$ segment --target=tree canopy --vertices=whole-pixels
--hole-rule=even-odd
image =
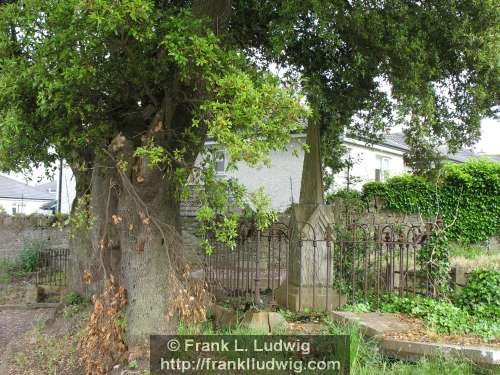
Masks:
[[[338,137],[343,131],[367,138],[396,123],[404,126],[408,142],[414,149],[429,150],[446,143],[452,151],[476,141],[479,136],[481,117],[494,115],[492,109],[499,101],[499,66],[498,61],[499,11],[494,1],[410,1],[400,0],[378,1],[326,1],[309,0],[305,1],[235,1],[236,17],[233,29],[239,42],[259,49],[265,56],[292,67],[302,75],[309,100],[315,111],[315,121],[321,125],[324,150],[323,157],[327,164],[337,170],[339,157],[332,149],[338,150]]]
[[[305,113],[293,90],[281,87],[275,77],[251,63],[241,50],[229,46],[213,31],[208,17],[195,16],[188,6],[175,6],[171,2],[137,1],[46,1],[29,0],[2,6],[0,20],[0,120],[1,126],[0,157],[2,170],[17,170],[41,163],[50,163],[57,157],[65,157],[74,167],[83,162],[88,163],[118,135],[132,142],[133,147],[145,147],[164,154],[158,161],[173,163],[183,159],[191,160],[195,155],[193,150],[209,135],[229,148],[233,161],[243,160],[252,163],[262,160],[271,149],[284,148],[290,132],[299,128],[299,118]]]
[[[478,139],[480,118],[492,114],[491,108],[498,103],[498,35],[499,11],[494,1],[317,1],[168,1],[134,0],[121,1],[53,0],[26,0],[3,5],[0,11],[0,163],[3,170],[18,170],[62,156],[74,163],[92,159],[90,155],[120,133],[142,145],[140,136],[172,103],[179,107],[171,124],[156,136],[174,160],[191,149],[185,145],[201,143],[208,134],[228,145],[234,158],[254,162],[274,147],[283,147],[287,133],[297,129],[296,121],[302,114],[294,93],[279,86],[277,78],[267,73],[265,67],[272,63],[287,67],[290,76],[298,76],[314,114],[313,121],[321,125],[326,161],[333,165],[338,158],[329,149],[346,129],[367,137],[396,122],[405,124],[409,143],[429,146],[446,142],[452,150]],[[385,84],[390,85],[392,97],[388,96]]]

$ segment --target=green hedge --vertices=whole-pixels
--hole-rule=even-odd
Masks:
[[[364,201],[370,201],[377,197],[382,198],[385,208],[406,213],[419,213],[425,216],[439,215],[445,224],[448,239],[470,244],[485,240],[500,233],[500,163],[482,159],[475,159],[462,164],[446,164],[443,168],[437,183],[434,184],[422,177],[408,175],[390,178],[387,182],[371,182],[364,185],[362,194]]]

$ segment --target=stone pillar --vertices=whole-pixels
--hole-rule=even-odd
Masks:
[[[332,258],[333,242],[328,240],[328,228],[333,222],[333,208],[325,205],[318,205],[311,210],[310,206],[296,205],[290,224],[292,229],[289,247],[288,272],[286,279],[276,292],[276,299],[279,305],[294,311],[303,311],[307,308],[322,311],[331,311],[346,303],[346,297],[340,294],[333,287],[333,265]]]
[[[332,288],[333,281],[332,242],[327,242],[328,232],[334,222],[334,212],[333,207],[324,205],[320,148],[320,131],[317,124],[310,124],[307,133],[307,143],[309,147],[309,152],[305,153],[299,205],[294,205],[290,226],[291,232],[289,248],[288,271],[287,278],[276,292],[276,299],[279,304],[288,308],[293,311],[302,311],[306,308],[310,309],[330,311],[345,303],[345,297],[339,295],[336,290]]]
[[[307,133],[307,137],[306,141],[310,151],[305,153],[304,157],[299,204],[310,206],[315,206],[320,204],[324,204],[324,195],[322,177],[322,172],[320,150],[320,131],[317,124],[312,124],[308,126]]]

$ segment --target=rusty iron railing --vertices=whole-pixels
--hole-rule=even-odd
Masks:
[[[251,299],[259,303],[265,299],[269,302],[273,299],[276,288],[283,283],[287,276],[288,248],[288,227],[282,224],[276,224],[267,230],[263,231],[244,225],[240,227],[236,248],[231,250],[223,243],[212,240],[213,254],[205,256],[205,279],[210,290],[216,294],[224,296],[239,297],[250,300]]]
[[[36,285],[43,285],[58,286],[62,287],[66,286],[67,273],[69,265],[69,256],[70,252],[69,249],[45,249],[39,252],[38,267],[36,273]]]
[[[432,224],[425,224],[420,226],[399,224],[369,225],[357,224],[341,227],[329,226],[324,233],[315,233],[314,228],[308,235],[295,236],[285,224],[276,224],[266,230],[258,230],[254,227],[243,225],[240,229],[236,247],[230,250],[225,244],[211,240],[214,251],[211,255],[205,257],[205,279],[210,291],[220,297],[239,297],[257,304],[275,304],[275,299],[278,288],[286,295],[285,307],[288,307],[288,289],[295,285],[299,290],[299,306],[307,298],[315,306],[322,305],[327,309],[331,306],[334,292],[338,295],[338,305],[346,302],[351,303],[369,300],[378,304],[381,297],[387,293],[401,295],[429,294],[430,286],[428,263],[419,256],[420,252],[432,230]],[[297,272],[310,272],[311,288],[303,289],[302,282],[294,283],[294,278]],[[300,265],[308,257],[309,266]],[[299,279],[304,279],[302,274]]]

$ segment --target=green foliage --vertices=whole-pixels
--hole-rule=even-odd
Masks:
[[[475,368],[471,362],[464,358],[448,355],[441,355],[421,358],[416,362],[409,362],[392,360],[384,356],[380,351],[375,340],[371,339],[366,339],[363,335],[359,326],[355,324],[343,324],[330,320],[326,320],[326,327],[323,334],[346,335],[350,336],[350,348],[351,374],[356,375],[377,375],[381,374],[396,375],[418,375],[422,374],[431,375],[453,374],[454,375],[473,375]]]
[[[42,241],[26,241],[23,245],[22,249],[16,260],[17,265],[23,272],[30,273],[36,271],[38,264],[40,255],[40,251],[43,250],[45,243]]]
[[[237,179],[231,178],[227,179],[217,176],[213,164],[211,153],[204,161],[201,169],[202,173],[198,177],[200,182],[195,189],[194,195],[202,205],[197,212],[196,217],[201,225],[199,234],[203,237],[211,236],[216,240],[224,243],[232,250],[236,245],[238,225],[242,220],[254,223],[260,229],[265,229],[277,220],[277,213],[272,209],[271,200],[262,187],[253,192],[247,192],[245,188]],[[201,244],[207,254],[211,254],[213,250],[209,240],[205,239]]]
[[[372,309],[370,303],[366,302],[360,302],[362,303],[357,303],[343,306],[341,311],[346,311],[360,313],[368,312],[372,311]]]
[[[465,286],[458,294],[456,300],[457,305],[465,309],[474,315],[492,319],[500,321],[500,270],[477,269],[470,274]]]
[[[449,240],[467,244],[471,244],[486,240],[500,233],[500,163],[487,160],[478,159],[469,161],[463,164],[445,164],[435,185],[423,177],[409,176],[394,177],[383,183],[379,182],[366,183],[363,189],[363,199],[370,200],[376,198],[382,199],[385,207],[392,210],[408,213],[418,213],[424,216],[440,216],[444,223],[447,236]]]
[[[63,297],[63,299],[64,303],[68,305],[80,305],[86,303],[86,299],[78,293],[73,291],[68,293]]]
[[[0,259],[0,284],[6,284],[11,282],[12,278],[14,272],[16,267],[15,262],[11,261],[7,259]]]
[[[451,334],[452,333],[466,333],[468,329],[469,316],[467,312],[455,306],[451,303],[430,298],[421,297],[409,298],[405,297],[403,298],[395,297],[382,305],[381,310],[385,312],[390,312],[394,313],[399,312],[422,318],[429,327],[439,333]]]
[[[473,142],[479,135],[480,120],[496,103],[498,92],[497,40],[499,15],[494,1],[445,3],[437,1],[427,2],[331,2],[314,0],[277,2],[273,1],[240,1],[234,3],[235,16],[232,20],[232,37],[238,42],[250,36],[254,46],[262,46],[258,53],[275,58],[286,67],[296,67],[305,78],[304,87],[314,113],[313,120],[321,126],[325,165],[337,171],[340,152],[339,139],[345,132],[366,138],[378,134],[396,122],[406,125],[408,142],[412,145],[448,143],[451,149]],[[383,89],[385,81],[391,85],[394,100],[390,100]],[[334,157],[328,157],[333,148]]]
[[[86,194],[77,198],[77,202],[76,207],[73,211],[69,218],[70,232],[70,236],[72,237],[80,230],[89,231],[95,221],[95,218],[92,214],[90,208],[90,194]]]
[[[254,192],[250,193],[250,197],[248,206],[247,211],[247,219],[254,221],[258,229],[265,229],[272,225],[273,223],[277,221],[278,215],[276,211],[272,209],[272,202],[270,197],[265,192],[263,186]]]
[[[469,334],[479,336],[486,340],[497,339],[500,335],[500,322],[497,317],[492,319],[481,311],[467,310],[450,302],[421,296],[409,297],[400,297],[392,295],[386,297],[380,309],[384,312],[408,314],[422,319],[429,328],[439,333],[448,334]]]
[[[433,296],[441,296],[446,295],[449,291],[450,272],[449,249],[449,243],[445,231],[440,228],[435,228],[418,253],[417,260],[422,264],[422,268],[426,270],[432,288],[431,292]]]
[[[351,190],[346,188],[337,191],[326,196],[326,204],[334,204],[335,201],[337,205],[336,209],[341,210],[346,221],[346,223],[350,223],[351,219],[356,217],[360,215],[365,212],[367,207],[365,202],[362,198],[362,196],[360,192],[356,190]]]

